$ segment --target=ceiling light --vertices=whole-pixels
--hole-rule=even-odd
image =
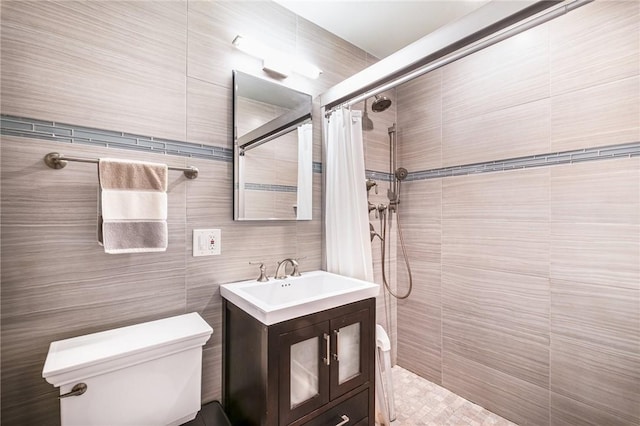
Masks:
[[[288,77],[292,72],[291,68],[290,63],[286,58],[275,56],[277,55],[272,55],[263,59],[263,70],[268,71],[284,78]]]
[[[322,72],[317,66],[307,62],[278,51],[255,40],[239,35],[234,38],[232,43],[235,47],[253,56],[263,60],[263,69],[281,76],[286,77],[293,72],[316,80]]]
[[[258,42],[239,35],[234,38],[232,43],[235,47],[251,55],[259,58],[263,58],[268,49],[267,47]]]

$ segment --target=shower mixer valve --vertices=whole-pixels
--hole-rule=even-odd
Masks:
[[[367,198],[369,197],[369,191],[373,188],[375,187],[375,194],[378,194],[378,186],[376,181],[372,179],[368,178],[366,180]],[[368,200],[367,200],[368,206],[368,212],[371,213],[371,211],[375,211],[375,217],[377,220],[378,216],[378,210],[377,206]]]
[[[378,211],[376,205],[368,201],[368,212],[374,211],[375,213],[375,217],[377,220],[378,216]]]
[[[371,188],[375,187],[375,193],[377,196],[378,192],[378,186],[376,181],[372,179],[367,179],[366,182],[367,194],[371,189]]]

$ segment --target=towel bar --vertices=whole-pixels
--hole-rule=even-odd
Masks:
[[[71,157],[55,152],[51,152],[44,157],[44,161],[48,167],[55,169],[61,169],[66,167],[68,161],[90,163],[98,163],[99,159],[95,159],[76,157]],[[186,168],[176,167],[168,167],[169,170],[183,171],[185,176],[189,179],[197,179],[199,171],[196,167],[191,166]]]

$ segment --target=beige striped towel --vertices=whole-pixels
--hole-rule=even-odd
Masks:
[[[98,169],[100,194],[98,198],[99,203],[98,241],[104,248],[105,252],[110,254],[167,251],[167,191],[168,168],[165,164],[107,159],[100,159]]]

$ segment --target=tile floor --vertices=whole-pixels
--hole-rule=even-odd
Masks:
[[[446,425],[451,426],[518,426],[513,423],[459,396],[442,387],[428,381],[396,365],[392,369],[395,397],[396,419],[390,426],[420,426],[425,425],[442,426]]]

